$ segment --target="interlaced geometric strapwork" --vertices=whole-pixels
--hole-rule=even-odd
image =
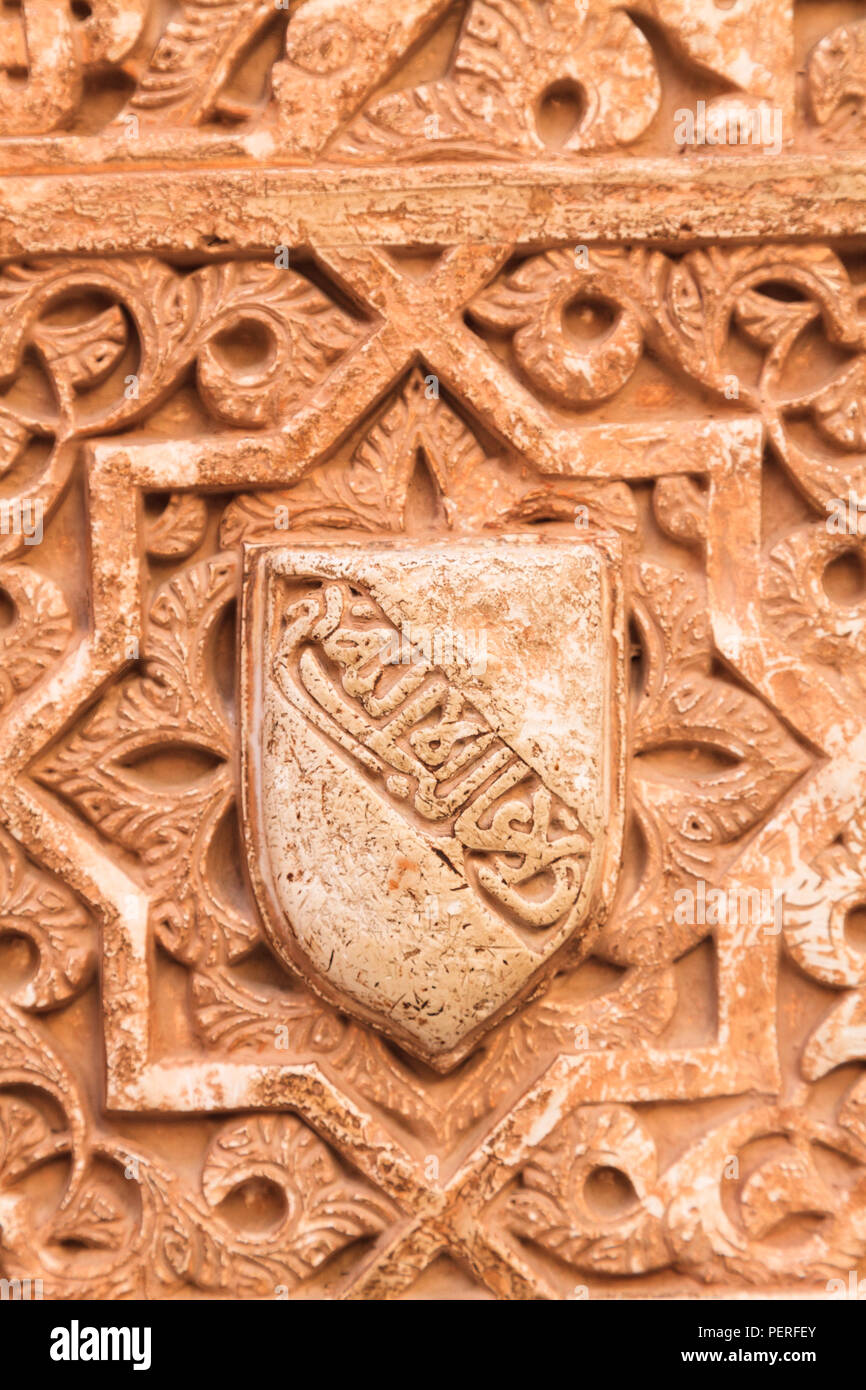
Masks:
[[[43,1280],[46,1297],[401,1297],[447,1256],[446,1289],[509,1298],[827,1292],[866,1252],[864,1024],[866,481],[862,19],[820,27],[815,5],[743,0],[726,8],[653,0],[626,11],[603,0],[502,0],[271,4],[252,0],[24,3],[0,15],[0,1276]]]

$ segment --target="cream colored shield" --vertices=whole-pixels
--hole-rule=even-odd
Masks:
[[[243,627],[244,828],[251,874],[271,943],[281,957],[326,997],[443,1071],[464,1057],[481,1033],[534,991],[563,960],[586,955],[610,900],[620,856],[622,827],[624,645],[616,544],[611,538],[573,543],[524,537],[429,546],[389,543],[247,550]]]

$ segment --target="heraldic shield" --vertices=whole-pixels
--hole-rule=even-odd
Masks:
[[[587,956],[606,914],[620,863],[623,818],[625,645],[617,541],[606,535],[579,541],[524,537],[424,545],[394,542],[247,549],[242,627],[243,820],[250,875],[271,944],[284,963],[330,1000],[442,1072],[457,1064],[491,1025],[541,990],[560,965]]]

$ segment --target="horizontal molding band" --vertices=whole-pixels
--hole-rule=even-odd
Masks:
[[[452,164],[377,168],[196,165],[160,169],[80,166],[57,172],[0,175],[0,256],[153,252],[202,255],[271,251],[276,245],[349,247],[358,243],[430,246],[477,242],[514,242],[530,246],[554,242],[635,241],[690,244],[720,240],[773,240],[851,238],[866,235],[866,160],[862,156],[732,155],[653,159],[599,157],[566,166],[563,162]]]

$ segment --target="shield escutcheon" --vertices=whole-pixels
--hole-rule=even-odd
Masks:
[[[625,645],[618,541],[607,534],[578,541],[526,536],[425,546],[402,541],[247,548],[242,626],[243,826],[251,878],[270,942],[283,961],[329,1000],[443,1072],[466,1055],[482,1033],[541,987],[557,968],[587,955],[612,898],[621,856],[625,743]]]

